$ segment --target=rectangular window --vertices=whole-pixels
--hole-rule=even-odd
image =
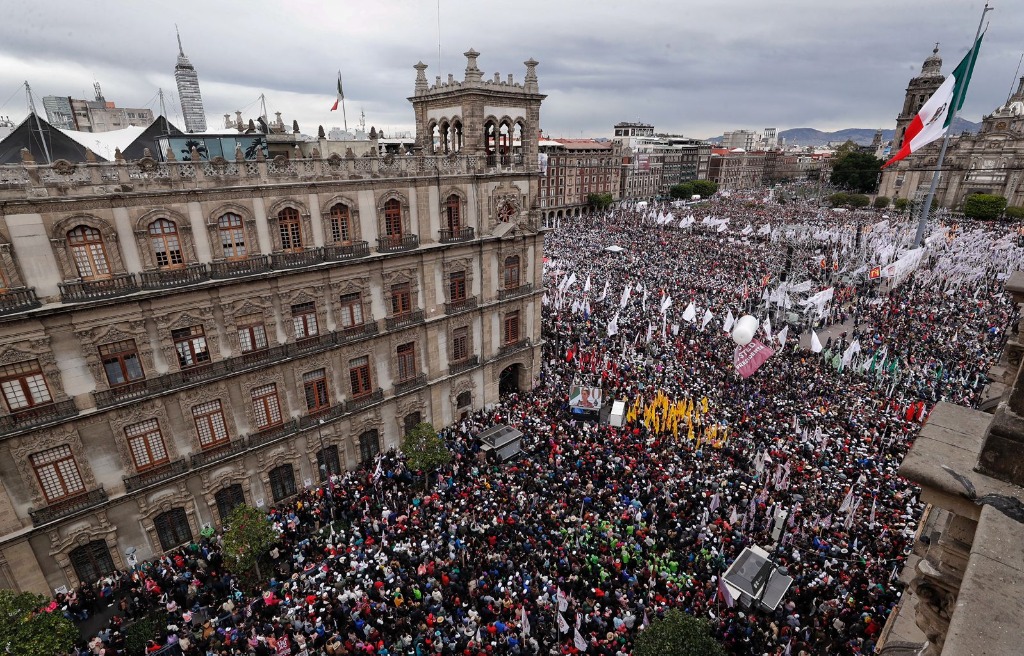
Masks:
[[[230,440],[220,400],[215,400],[193,407],[192,411],[201,447],[205,449],[225,443]]]
[[[31,463],[35,471],[47,501],[52,502],[84,492],[85,487],[74,459],[70,446],[63,445],[30,456]]]
[[[254,388],[251,392],[252,403],[256,427],[260,430],[278,425],[282,422],[282,416],[279,399],[276,388],[276,384],[271,383],[260,387]]]
[[[178,357],[180,370],[209,363],[211,359],[202,325],[173,330],[171,334]]]
[[[411,292],[410,285],[406,283],[392,286],[391,295],[392,315],[399,316],[407,314],[411,311]]]
[[[460,362],[466,360],[469,356],[469,327],[462,327],[454,330],[452,340],[452,362]]]
[[[339,453],[337,445],[331,445],[322,450],[316,452],[317,463],[321,481],[325,481],[330,475],[340,475],[341,471]]]
[[[262,314],[250,314],[238,318],[236,324],[238,326],[237,333],[241,352],[246,353],[267,348],[268,343]]]
[[[297,491],[296,487],[293,467],[289,464],[284,464],[272,469],[269,473],[269,480],[274,501],[277,502],[291,496],[295,495]]]
[[[368,357],[364,356],[350,361],[350,380],[352,397],[355,398],[361,397],[371,393],[372,387]]]
[[[305,339],[314,336],[318,334],[318,327],[315,302],[302,303],[304,304],[293,305],[291,309],[296,340]]]
[[[137,471],[141,471],[169,461],[157,419],[150,419],[145,421],[126,427],[125,432]]]
[[[140,359],[136,349],[135,340],[124,340],[117,342],[101,345],[99,351],[103,365],[110,387],[115,387],[143,379],[144,375]]]
[[[6,365],[0,367],[0,384],[9,410],[13,412],[52,402],[52,398],[44,377],[37,360],[32,360]]]
[[[343,329],[351,329],[363,325],[363,311],[361,299],[361,294],[357,292],[341,296],[340,301],[341,325]]]
[[[466,275],[464,271],[450,273],[449,288],[450,302],[456,302],[465,300],[467,292]]]
[[[417,375],[416,364],[416,353],[415,342],[405,343],[397,347],[398,377],[399,382],[405,381],[413,379]]]
[[[518,343],[520,337],[519,312],[515,311],[507,314],[504,320],[504,342],[506,345]]]
[[[504,289],[514,289],[520,287],[520,259],[517,255],[506,258],[504,266]]]
[[[305,397],[307,409],[310,415],[321,412],[330,407],[327,383],[325,369],[320,369],[315,371],[304,374],[303,379]]]

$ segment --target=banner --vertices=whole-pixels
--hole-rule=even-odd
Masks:
[[[753,338],[746,346],[737,346],[734,355],[734,365],[739,374],[744,378],[747,378],[754,374],[774,353],[774,351],[757,340]]]
[[[570,387],[570,407],[588,410],[599,410],[602,403],[602,389],[599,387],[577,386]]]

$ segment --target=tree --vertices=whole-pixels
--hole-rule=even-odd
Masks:
[[[73,623],[65,618],[57,608],[49,609],[50,600],[44,596],[26,592],[19,593],[11,590],[0,590],[0,652],[28,656],[50,656],[69,652],[79,634]]]
[[[613,203],[613,195],[609,193],[599,193],[593,192],[588,194],[588,205],[592,208],[598,210],[605,210]]]
[[[830,195],[827,200],[832,207],[842,207],[849,204],[850,195],[843,192],[838,192]]]
[[[671,198],[675,199],[688,200],[696,193],[692,184],[688,182],[684,182],[671,186],[669,192]]]
[[[870,199],[867,195],[861,194],[849,194],[847,204],[854,208],[862,208],[870,205]]]
[[[883,161],[870,154],[853,151],[849,151],[837,158],[832,171],[830,182],[838,187],[861,193],[872,193],[877,190],[879,175]]]
[[[665,615],[663,619],[655,620],[637,636],[633,652],[633,656],[724,656],[726,652],[719,642],[712,637],[708,622],[690,615],[678,609],[671,609]]]
[[[693,193],[698,194],[703,198],[708,198],[716,193],[718,189],[717,183],[709,180],[695,180],[690,183],[693,187]]]
[[[439,467],[447,464],[451,461],[452,455],[436,432],[433,426],[427,422],[421,422],[414,427],[404,436],[401,449],[406,458],[409,469],[413,471],[422,471],[426,474]]]
[[[888,207],[890,203],[890,198],[885,196],[879,196],[875,198],[873,203],[873,207],[877,209],[884,209]]]
[[[1024,207],[1018,206],[1010,206],[1005,208],[1004,215],[1006,218],[1018,220],[1024,219]]]
[[[894,206],[897,211],[902,212],[906,211],[910,204],[910,201],[906,198],[897,198],[894,202]]]
[[[234,572],[243,576],[250,575],[255,570],[256,581],[262,579],[259,567],[259,559],[267,553],[278,537],[264,511],[242,504],[233,509],[228,516],[223,536],[223,551]]]
[[[1004,197],[996,195],[986,194],[972,194],[965,199],[963,207],[964,215],[971,218],[982,220],[993,220],[999,217],[1003,212],[1006,207],[1007,201]]]

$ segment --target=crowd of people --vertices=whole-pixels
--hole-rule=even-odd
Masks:
[[[934,404],[943,400],[976,407],[1016,312],[1001,283],[1022,255],[1001,229],[977,225],[937,226],[923,255],[893,276],[872,278],[869,272],[911,250],[912,228],[870,212],[834,216],[813,206],[731,198],[684,208],[634,206],[562,221],[545,238],[542,367],[534,386],[441,431],[453,461],[423,481],[407,469],[400,454],[385,453],[378,466],[337,477],[268,512],[280,536],[270,555],[272,576],[258,582],[227,569],[217,536],[205,537],[59,603],[74,618],[91,605],[118,604],[119,613],[85,648],[98,655],[125,654],[125,624],[158,611],[167,618],[148,648],[192,655],[275,654],[492,655],[576,654],[629,655],[637,634],[673,607],[705,619],[729,654],[869,655],[902,590],[898,577],[910,552],[921,507],[916,487],[897,475],[899,464]],[[775,610],[743,606],[720,578],[741,551],[756,544],[768,550],[794,581]],[[761,320],[758,338],[776,352],[745,380],[735,371],[727,318],[748,313]],[[620,428],[571,412],[570,387],[600,387],[604,400],[623,399],[633,410]],[[523,432],[522,454],[504,464],[483,459],[476,434],[497,423]],[[798,284],[808,281],[806,296],[831,286],[835,294],[826,308],[799,304]],[[950,264],[967,251],[985,259],[966,270]]]

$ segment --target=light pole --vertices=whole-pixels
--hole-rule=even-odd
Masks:
[[[321,478],[321,482],[325,482],[327,479],[329,474],[329,470],[327,462],[327,455],[325,445],[322,434],[322,427],[325,422],[323,418],[320,418],[317,425],[320,448],[320,460],[319,467]]]

